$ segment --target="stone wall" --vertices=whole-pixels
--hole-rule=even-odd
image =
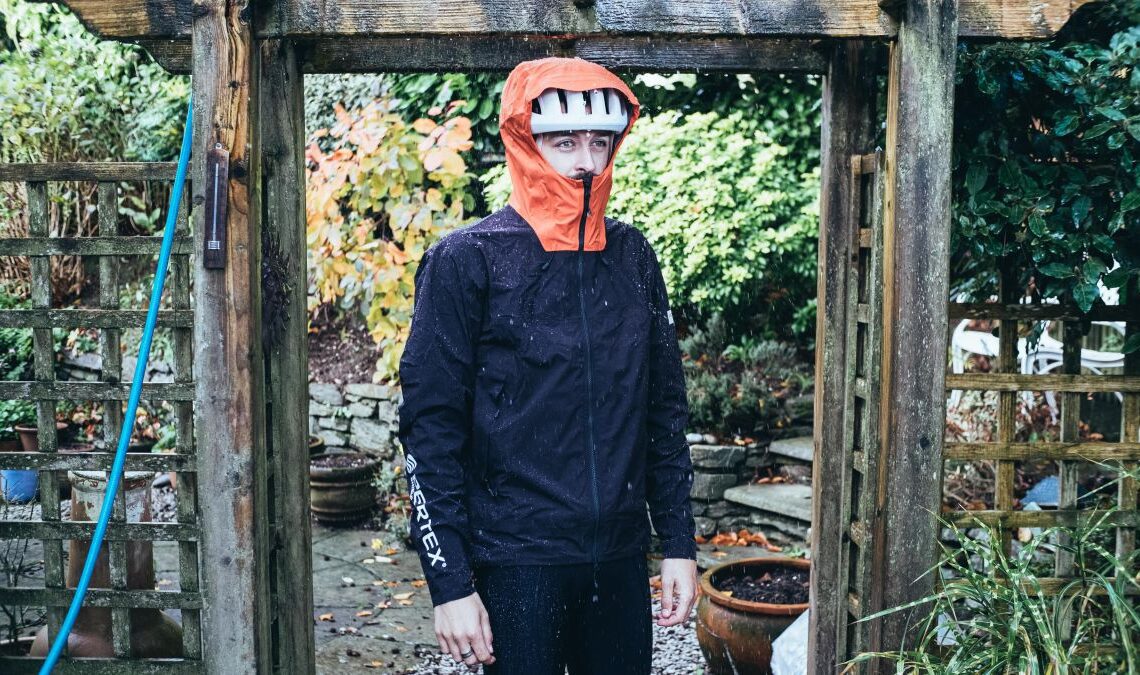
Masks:
[[[749,482],[756,473],[757,469],[773,465],[773,461],[767,452],[768,442],[757,442],[746,445],[725,445],[715,444],[715,437],[689,434],[690,449],[694,470],[694,479],[691,496],[697,535],[708,536],[720,532],[750,527],[749,508],[726,501],[723,496],[726,489]]]
[[[323,383],[309,383],[309,434],[322,438],[328,452],[356,450],[370,453],[391,460],[395,455],[398,421],[399,390],[387,385],[364,383],[338,385]]]

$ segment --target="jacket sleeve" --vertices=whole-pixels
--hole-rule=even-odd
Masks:
[[[415,285],[411,326],[399,366],[402,393],[398,435],[405,454],[405,473],[411,500],[410,528],[434,606],[467,596],[475,591],[468,559],[469,524],[465,506],[463,458],[468,448],[474,377],[475,344],[480,324],[484,289],[471,263],[463,263],[463,248],[451,237],[446,237],[424,253],[414,278]]]
[[[690,496],[693,479],[691,458],[684,431],[688,420],[688,405],[680,352],[666,288],[656,255],[647,241],[649,267],[648,274],[651,314],[649,352],[648,462],[647,499],[654,528],[661,539],[664,558],[696,558],[695,530]]]

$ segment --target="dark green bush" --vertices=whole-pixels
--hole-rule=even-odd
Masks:
[[[1140,275],[1140,62],[1140,0],[1121,0],[1085,6],[1055,40],[1047,43],[1000,43],[959,47],[954,149],[954,215],[952,235],[952,261],[956,288],[982,301],[996,292],[998,268],[1018,269],[1020,286],[1046,298],[1071,299],[1086,312],[1098,299],[1098,280],[1113,289]]]

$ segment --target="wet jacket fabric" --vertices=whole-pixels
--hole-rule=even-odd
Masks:
[[[473,569],[480,566],[601,562],[644,553],[650,541],[646,504],[666,558],[695,558],[694,529],[690,501],[692,469],[684,432],[688,411],[679,351],[667,294],[656,255],[640,230],[602,216],[594,241],[603,243],[596,252],[585,247],[594,186],[577,181],[576,249],[557,246],[566,237],[542,237],[532,221],[543,217],[533,210],[527,219],[511,204],[476,223],[448,234],[429,248],[417,267],[412,327],[400,363],[402,394],[399,431],[412,506],[411,530],[435,605],[474,593]],[[513,142],[507,143],[508,161],[528,161]],[[504,92],[504,118],[514,91],[510,78]],[[566,226],[556,218],[546,221],[547,233]]]

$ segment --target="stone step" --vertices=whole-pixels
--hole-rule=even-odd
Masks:
[[[798,484],[770,483],[768,484],[752,484],[733,487],[725,491],[724,498],[728,501],[746,506],[750,508],[780,515],[806,524],[810,523],[812,508],[812,486]]]
[[[804,462],[811,463],[813,459],[814,448],[812,436],[796,437],[776,440],[772,441],[769,447],[769,452],[774,454]]]

